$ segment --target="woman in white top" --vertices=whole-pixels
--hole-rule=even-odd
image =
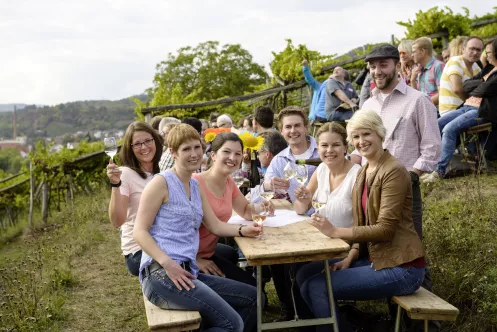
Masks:
[[[159,170],[159,162],[162,152],[162,138],[147,122],[137,121],[129,125],[126,131],[120,152],[119,158],[123,166],[118,168],[111,159],[107,167],[107,175],[110,181],[112,189],[108,212],[111,224],[116,227],[120,227],[121,241],[121,246],[128,270],[132,274],[138,277],[142,251],[133,237],[133,230],[139,203],[143,189]]]
[[[346,130],[339,123],[334,122],[327,123],[320,128],[316,136],[318,145],[318,152],[322,162],[312,176],[307,187],[299,187],[295,192],[296,200],[294,204],[295,211],[300,214],[306,213],[311,207],[311,200],[316,190],[320,193],[328,193],[328,197],[326,206],[320,209],[319,214],[325,218],[336,227],[340,227],[349,228],[353,226],[352,207],[352,191],[360,166],[352,163],[345,158],[347,151]]]

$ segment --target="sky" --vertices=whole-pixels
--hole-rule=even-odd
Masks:
[[[309,49],[317,50],[324,54],[341,54],[361,45],[391,40],[392,33],[398,38],[404,37],[405,29],[394,22],[415,19],[415,12],[437,6],[447,6],[460,13],[465,5],[474,16],[494,11],[488,0],[427,0],[405,1],[382,0],[358,1],[271,0],[231,1],[212,0],[192,1],[186,0],[166,1],[106,0],[60,1],[51,0],[5,1],[0,2],[0,103],[19,103],[53,105],[70,101],[104,99],[117,100],[141,93],[151,86],[157,64],[182,46],[193,46],[209,40],[216,40],[223,44],[240,44],[252,54],[255,61],[267,67],[272,58],[272,51],[281,51],[285,46],[285,38],[291,38],[295,44],[306,44]]]

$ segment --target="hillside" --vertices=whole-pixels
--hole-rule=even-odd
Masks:
[[[53,137],[69,133],[74,133],[78,131],[83,131],[117,129],[124,129],[135,117],[134,111],[135,103],[128,98],[115,101],[103,100],[79,101],[66,103],[53,106],[48,106],[38,107],[35,105],[28,105],[24,108],[17,111],[17,136],[27,136],[31,140],[40,137]],[[12,137],[12,112],[2,112],[0,115],[0,137],[7,138]],[[147,96],[140,94],[137,98],[143,101],[147,101]]]

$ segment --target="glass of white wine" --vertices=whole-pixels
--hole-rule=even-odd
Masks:
[[[289,161],[288,161],[284,168],[284,179],[288,181],[289,180],[295,177],[296,173],[296,166],[293,162]]]
[[[107,137],[105,138],[104,139],[104,151],[113,161],[113,157],[117,154],[117,146],[116,139],[113,137]]]
[[[267,215],[267,212],[265,208],[262,204],[253,204],[252,209],[252,220],[258,224],[261,228],[261,234],[255,239],[261,240],[265,239],[262,229],[263,229],[263,224],[266,219]]]
[[[265,190],[263,185],[260,186],[260,196],[265,200],[269,202],[274,196],[275,194],[275,192],[273,180],[271,180],[270,185],[270,190]],[[274,212],[273,214],[269,214],[269,211],[267,215],[269,217],[273,217],[275,216]]]
[[[236,185],[240,188],[240,186],[244,183],[245,179],[243,175],[243,173],[241,169],[237,169],[231,175]]]
[[[315,212],[319,214],[319,210],[326,206],[328,199],[329,195],[327,191],[322,191],[316,190],[312,198],[312,205],[315,210]]]
[[[297,165],[296,169],[296,173],[295,178],[299,183],[301,187],[303,187],[307,181],[308,177],[308,171],[306,166],[304,165]],[[303,195],[303,196],[299,198],[305,198],[305,195]]]

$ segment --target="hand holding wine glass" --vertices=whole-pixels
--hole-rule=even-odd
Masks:
[[[108,165],[107,166],[107,175],[109,179],[109,181],[113,184],[118,184],[121,180],[121,174],[122,172],[118,167],[113,161],[112,158],[111,158]]]
[[[284,170],[284,179],[288,181],[296,176],[296,166],[293,162],[289,161],[288,161],[285,166],[283,172]]]
[[[258,240],[262,240],[264,239],[263,232],[263,224],[267,216],[267,211],[265,207],[261,204],[253,204],[252,208],[251,206],[252,212],[252,220],[256,223],[261,227],[261,231],[259,236],[257,238]]]
[[[313,196],[312,201],[312,205],[315,209],[315,213],[311,217],[308,222],[311,225],[315,227],[322,233],[328,236],[333,233],[334,227],[330,221],[325,217],[319,214],[319,210],[326,206],[329,194],[327,191],[321,191],[317,190]]]
[[[306,183],[308,178],[308,174],[307,167],[304,165],[297,165],[296,169],[295,178],[300,185],[300,186],[298,187],[303,188],[305,183]],[[306,198],[306,196],[299,196],[299,198]],[[305,195],[308,193],[304,193],[301,195]]]
[[[107,137],[105,138],[104,139],[104,151],[113,161],[113,157],[117,154],[117,146],[116,139],[113,137]]]

